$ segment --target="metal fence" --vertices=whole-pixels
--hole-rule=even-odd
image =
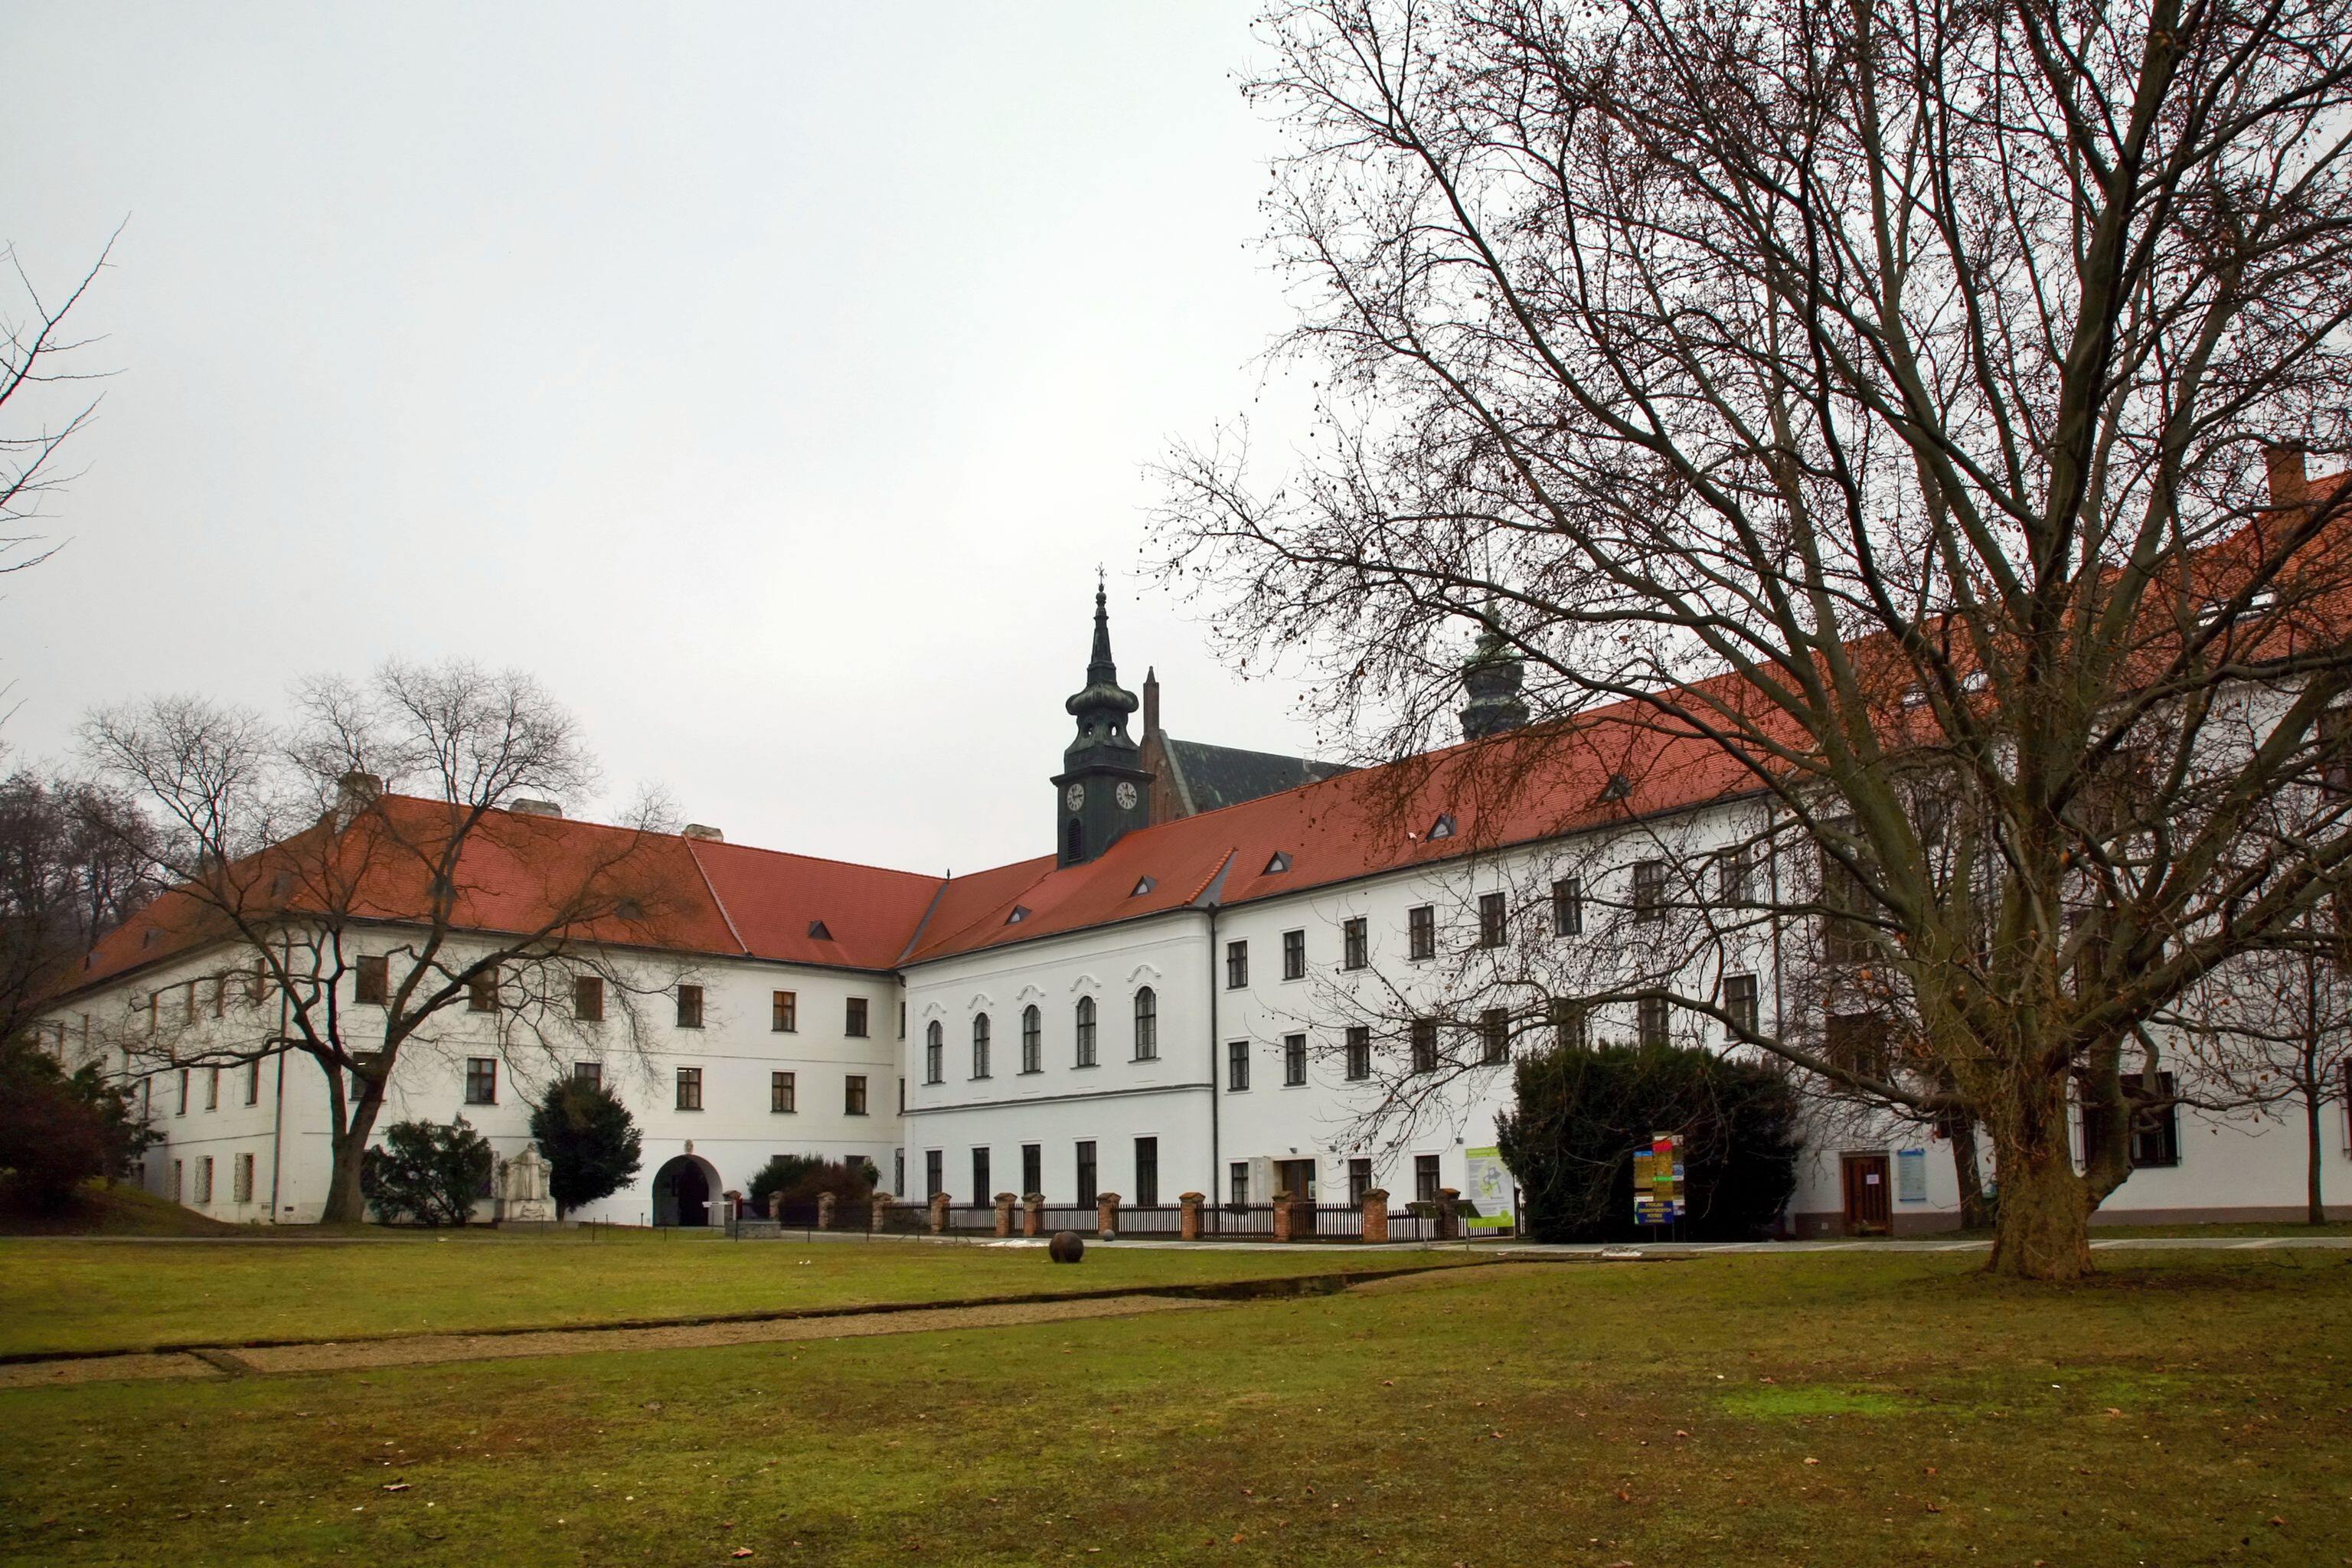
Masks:
[[[789,1237],[900,1237],[930,1233],[930,1207],[927,1203],[894,1202],[877,1225],[871,1201],[842,1199],[835,1202],[830,1227],[819,1226],[819,1206],[814,1201],[782,1205],[772,1218],[746,1214],[726,1223],[727,1233],[739,1238]],[[1358,1242],[1363,1238],[1361,1205],[1343,1204],[1292,1205],[1291,1237],[1296,1241]],[[1203,1204],[1199,1232],[1203,1239],[1275,1239],[1276,1205]],[[1175,1239],[1181,1236],[1181,1205],[1120,1205],[1116,1215],[1116,1234],[1122,1237]],[[1040,1229],[1046,1237],[1066,1229],[1091,1238],[1099,1233],[1098,1206],[1047,1204],[1040,1209]],[[1388,1237],[1391,1243],[1427,1243],[1439,1239],[1439,1218],[1418,1205],[1389,1211]],[[947,1231],[962,1235],[993,1235],[997,1222],[994,1205],[951,1205],[947,1213]],[[1024,1235],[1026,1207],[1014,1208],[1012,1234]]]

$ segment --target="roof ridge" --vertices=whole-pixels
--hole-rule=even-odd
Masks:
[[[749,956],[751,951],[744,940],[723,897],[719,892],[697,851],[695,839],[680,834],[680,838],[729,933],[743,954]]]

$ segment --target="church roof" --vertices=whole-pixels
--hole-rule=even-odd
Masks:
[[[1350,770],[1344,764],[1161,737],[1161,744],[1177,796],[1190,813],[1209,812],[1325,779]]]

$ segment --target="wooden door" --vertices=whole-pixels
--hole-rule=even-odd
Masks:
[[[1842,1161],[1845,1221],[1848,1235],[1884,1235],[1890,1230],[1891,1201],[1888,1157],[1883,1154],[1845,1154]]]
[[[1275,1162],[1276,1188],[1290,1192],[1295,1206],[1293,1212],[1293,1234],[1301,1237],[1315,1234],[1314,1210],[1317,1163],[1313,1159]]]

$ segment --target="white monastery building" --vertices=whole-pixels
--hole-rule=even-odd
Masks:
[[[1468,667],[1464,745],[1367,771],[1173,740],[1161,731],[1155,679],[1138,699],[1119,686],[1099,590],[1085,687],[1066,702],[1076,730],[1052,784],[1052,853],[946,879],[730,844],[698,826],[654,846],[688,893],[657,942],[610,941],[604,965],[634,978],[625,994],[587,974],[557,1000],[566,1026],[524,1031],[496,1004],[453,1009],[403,1053],[379,1123],[464,1116],[509,1157],[527,1146],[530,1106],[553,1075],[597,1076],[627,1101],[646,1140],[637,1184],[577,1216],[634,1224],[702,1226],[776,1153],[866,1158],[901,1200],[1040,1193],[1051,1203],[1166,1205],[1191,1190],[1220,1202],[1265,1203],[1277,1189],[1339,1203],[1377,1185],[1404,1203],[1450,1186],[1507,1210],[1510,1189],[1490,1163],[1496,1114],[1510,1106],[1512,1054],[1569,1027],[1586,1037],[1724,1044],[1720,1026],[1635,1007],[1491,1006],[1492,984],[1531,952],[1624,943],[1663,838],[1699,850],[1741,840],[1762,805],[1726,783],[1727,768],[1654,740],[1638,769],[1623,762],[1631,738],[1559,752],[1489,807],[1477,763],[1520,742],[1519,670],[1486,650]],[[135,1084],[159,1142],[142,1166],[147,1188],[226,1221],[303,1223],[320,1215],[329,1173],[328,1083],[311,1059],[292,1053],[223,1067],[160,1065],[123,1042],[143,1026],[264,1039],[274,1020],[233,945],[192,939],[151,910],[108,937],[48,1018],[60,1047],[103,1055]],[[2301,1217],[2305,1164],[2298,1124],[2180,1110],[2138,1144],[2143,1164],[2096,1215],[2106,1222]],[[1927,1128],[1876,1116],[1819,1116],[1784,1228],[1791,1234],[1937,1230],[1958,1224],[1951,1152]],[[1791,1003],[1769,931],[1726,945],[1702,987],[1774,1028]],[[394,910],[359,931],[340,1004],[362,1011],[383,1004],[383,953],[413,939]],[[590,853],[605,828],[530,802],[528,826],[548,854]],[[2352,1184],[2352,1131],[2334,1108],[2326,1152],[2331,1192]],[[447,808],[385,795],[361,809]],[[1607,711],[1577,722],[1605,735]]]

